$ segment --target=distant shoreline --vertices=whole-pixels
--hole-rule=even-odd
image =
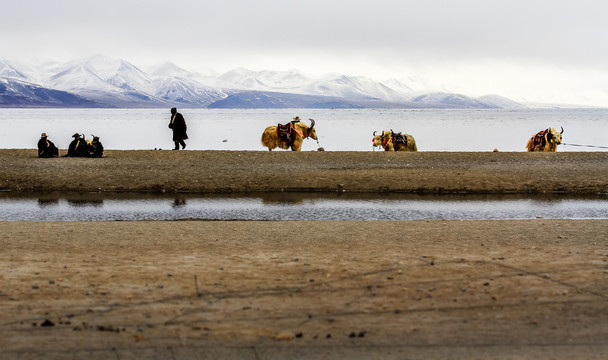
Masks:
[[[3,170],[0,186],[0,191],[70,191],[103,192],[199,193],[304,192],[407,193],[436,194],[464,193],[479,194],[533,194],[552,193],[582,195],[608,194],[608,152],[517,153],[467,152],[429,152],[407,153],[359,152],[221,151],[108,150],[101,159],[74,158],[39,159],[34,149],[0,150],[0,166]]]

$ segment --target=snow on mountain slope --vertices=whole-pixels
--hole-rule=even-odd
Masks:
[[[276,71],[270,70],[254,71],[243,68],[238,68],[227,72],[217,77],[217,79],[222,81],[224,87],[228,87],[240,89],[254,90],[273,91],[281,90],[283,91],[298,88],[311,81],[309,78],[303,74],[297,71]]]
[[[492,94],[481,96],[476,98],[479,100],[490,105],[504,109],[524,109],[528,107],[505,97],[498,95]]]
[[[309,106],[325,106],[330,103],[342,106],[404,107],[505,108],[516,108],[521,105],[505,98],[493,95],[477,98],[446,92],[431,91],[423,78],[390,79],[382,83],[366,77],[331,74],[321,78],[311,78],[296,70],[282,71],[267,70],[255,71],[244,68],[238,68],[219,75],[207,71],[204,75],[186,70],[167,61],[146,73],[125,60],[109,58],[100,54],[85,59],[64,63],[49,62],[27,65],[0,60],[0,79],[20,79],[44,88],[65,91],[108,106],[123,107],[144,107],[167,106],[176,102],[195,107],[206,106],[241,92],[259,91],[242,97],[233,97],[233,103],[252,101],[261,94],[267,95],[267,101],[255,101],[256,105],[266,103],[276,106],[288,104],[303,104]],[[318,96],[332,99],[314,99],[309,96]],[[298,101],[297,96],[304,97]]]
[[[209,78],[201,80],[207,84],[216,88],[225,88],[289,93],[360,99],[375,99],[391,101],[403,101],[409,99],[406,95],[383,84],[362,76],[353,77],[339,74],[331,74],[321,79],[312,79],[297,70],[285,71],[275,71],[269,70],[255,71],[244,68],[237,68],[218,76],[215,81]]]
[[[418,93],[443,92],[451,92],[444,83],[431,80],[425,77],[416,75],[411,75],[413,76],[402,77],[391,79],[402,84],[407,87],[411,89],[414,93]]]
[[[155,93],[149,76],[133,65],[123,60],[115,60],[101,55],[97,55],[86,59],[67,63],[58,73],[51,77],[51,84],[56,88],[69,91],[72,90],[101,90],[121,92],[124,91],[136,91],[149,95]]]
[[[9,78],[24,79],[24,80],[28,78],[28,76],[23,72],[19,70],[19,65],[15,65],[8,61],[4,60],[0,60],[0,77]]]
[[[462,108],[500,108],[489,103],[485,103],[479,100],[460,94],[444,93],[436,92],[418,96],[411,101],[422,103],[439,105],[447,107]]]
[[[141,106],[156,106],[165,105],[165,101],[155,97],[155,90],[151,78],[137,67],[123,60],[107,58],[101,54],[81,60],[70,62],[58,68],[57,73],[50,77],[49,83],[53,88],[67,91],[82,95],[82,96],[114,106],[124,106],[128,107]]]
[[[206,69],[201,72],[192,72],[185,69],[169,61],[165,61],[165,62],[147,69],[141,69],[149,74],[154,77],[171,77],[175,76],[182,77],[189,77],[194,79],[198,81],[202,79],[211,78],[216,78],[219,74],[215,71],[210,69]]]
[[[265,70],[257,72],[256,76],[260,81],[273,89],[280,90],[297,88],[311,81],[311,79],[301,73],[297,71],[280,71]]]
[[[217,77],[217,79],[224,82],[229,86],[240,89],[251,89],[253,90],[263,88],[261,89],[265,89],[266,85],[262,83],[257,79],[255,77],[255,72],[251,70],[243,68],[238,68],[227,72]]]
[[[155,88],[155,96],[162,99],[179,102],[185,104],[197,106],[206,106],[212,103],[227,97],[229,93],[209,87],[204,86],[197,82],[187,78],[175,77],[160,77],[152,81]]]
[[[365,107],[355,101],[343,98],[329,97],[317,95],[307,95],[288,93],[253,91],[244,91],[231,95],[224,99],[218,101],[209,105],[209,108],[314,108],[318,109],[323,108],[361,108]]]
[[[224,91],[210,86],[206,86],[202,82],[207,78],[199,74],[188,71],[170,62],[166,62],[153,68],[150,73],[153,79],[152,84],[155,96],[164,100],[175,101],[186,105],[197,106],[206,106],[212,103],[225,98],[232,92]]]
[[[171,62],[165,62],[161,64],[153,67],[147,72],[151,75],[157,77],[188,77],[193,75],[193,73],[178,66]]]
[[[392,101],[403,101],[408,99],[402,94],[383,84],[362,76],[349,76],[337,74],[330,74],[323,79],[312,82],[296,90],[308,94],[313,94],[326,96],[341,97],[357,99],[374,99]]]
[[[39,106],[52,107],[103,107],[108,106],[65,91],[44,88],[35,84],[13,78],[0,78],[0,106],[7,107]]]
[[[404,83],[394,78],[392,78],[385,81],[384,80],[384,84],[393,90],[404,96],[408,98],[412,97],[412,94],[416,92],[410,87]]]

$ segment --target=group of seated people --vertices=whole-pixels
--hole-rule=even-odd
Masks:
[[[93,141],[87,141],[83,135],[76,133],[72,136],[74,139],[69,145],[67,154],[63,157],[102,157],[104,149],[102,144],[99,140],[99,136],[93,136]],[[38,142],[38,157],[43,158],[51,158],[59,156],[59,151],[53,142],[49,140],[46,133],[42,133],[39,141]]]

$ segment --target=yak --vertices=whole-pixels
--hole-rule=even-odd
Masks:
[[[416,143],[414,139],[411,135],[407,134],[395,133],[392,129],[387,131],[383,131],[378,136],[374,130],[372,142],[374,147],[378,146],[382,146],[385,151],[417,151]]]
[[[315,122],[313,119],[309,119],[311,123],[310,127],[300,121],[299,117],[295,117],[293,121],[286,125],[270,126],[265,129],[262,135],[261,140],[262,145],[266,147],[271,151],[276,148],[289,149],[290,147],[292,151],[300,151],[302,146],[303,140],[310,137],[315,140],[318,140],[315,128],[314,129]],[[289,126],[289,130],[282,130],[287,128]]]
[[[557,145],[561,144],[562,139],[563,127],[562,127],[560,132],[553,128],[549,128],[534,135],[529,139],[526,145],[527,152],[556,152]]]

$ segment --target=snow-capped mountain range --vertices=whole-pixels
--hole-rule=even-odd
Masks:
[[[0,107],[169,107],[252,108],[341,108],[387,107],[418,108],[521,108],[526,107],[499,95],[488,95],[476,98],[447,92],[435,91],[420,86],[421,82],[413,78],[402,80],[390,79],[381,83],[366,77],[329,74],[321,78],[311,78],[296,70],[286,71],[235,69],[222,74],[211,72],[203,74],[188,71],[171,63],[165,63],[145,71],[122,59],[113,59],[99,54],[85,59],[66,63],[48,62],[30,65],[0,59]]]

